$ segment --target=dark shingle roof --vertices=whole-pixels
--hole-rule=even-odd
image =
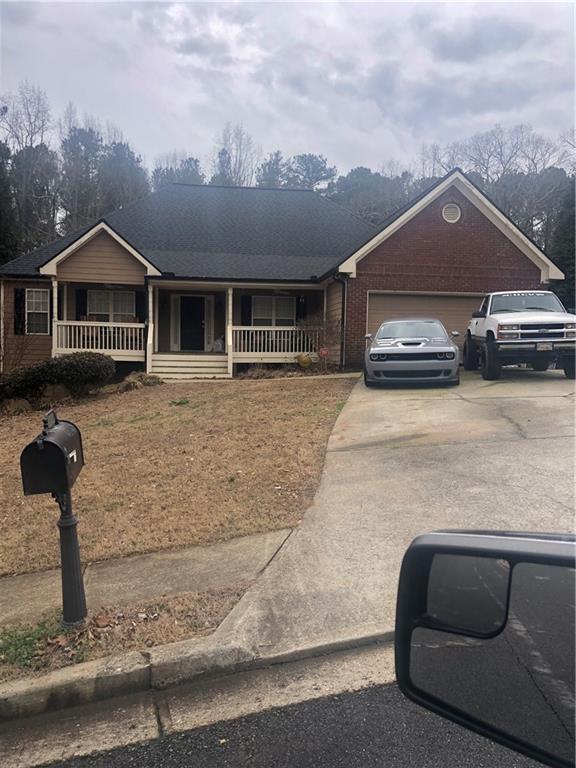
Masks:
[[[247,280],[308,280],[327,274],[377,233],[377,229],[343,208],[310,191],[173,184],[103,218],[107,224],[162,272],[184,277]],[[0,273],[14,275],[38,275],[37,269],[93,227],[95,223],[0,267]]]

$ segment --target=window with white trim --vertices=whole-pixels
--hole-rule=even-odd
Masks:
[[[128,291],[88,290],[87,295],[87,315],[89,320],[100,322],[134,322],[135,318],[135,291]]]
[[[30,335],[35,334],[39,334],[46,335],[50,333],[50,293],[49,289],[32,289],[26,289],[26,334]]]
[[[252,296],[252,325],[257,326],[295,326],[296,311],[295,297],[273,296]]]

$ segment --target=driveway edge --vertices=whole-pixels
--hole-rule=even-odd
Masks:
[[[388,631],[361,636],[329,640],[276,653],[256,653],[250,649],[225,638],[218,638],[214,635],[156,647],[145,652],[133,651],[121,656],[105,658],[61,669],[38,678],[19,680],[0,685],[0,723],[39,715],[54,711],[145,691],[160,690],[202,678],[224,675],[325,655],[344,650],[374,644],[392,642],[394,632]]]

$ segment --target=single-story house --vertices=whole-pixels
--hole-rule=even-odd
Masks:
[[[563,277],[561,270],[457,168],[377,227],[312,191],[173,184],[70,234],[0,267],[0,363],[3,371],[74,351],[95,350],[165,377],[232,376],[238,363],[290,363],[301,352],[316,355],[323,346],[332,362],[346,368],[360,368],[367,332],[374,332],[384,319],[414,314],[440,317],[449,330],[464,331],[484,292],[538,288]]]

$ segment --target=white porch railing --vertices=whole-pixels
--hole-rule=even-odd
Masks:
[[[303,329],[294,327],[246,326],[232,326],[232,346],[234,362],[240,361],[249,362],[292,362],[298,354],[305,353],[316,355],[318,349],[319,333],[318,329]]]
[[[55,354],[65,354],[80,351],[88,351],[101,352],[109,355],[118,360],[144,360],[145,325],[140,323],[123,323],[76,321],[57,321],[55,325],[56,339]]]

